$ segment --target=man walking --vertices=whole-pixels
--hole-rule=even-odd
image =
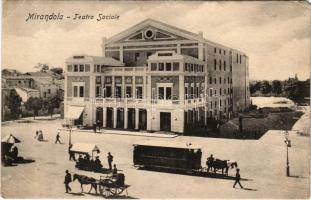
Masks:
[[[108,156],[107,156],[109,168],[109,170],[112,170],[112,165],[113,157],[110,152],[108,152]]]
[[[71,175],[67,169],[66,171],[65,180],[64,181],[66,192],[67,193],[72,190],[71,189],[70,187],[69,184],[72,180],[71,177]]]
[[[69,160],[73,160],[76,161],[74,154],[75,153],[71,151],[71,149],[73,145],[71,143],[68,148],[69,158]]]
[[[59,143],[60,144],[61,144],[59,132],[58,132],[56,136],[56,138],[55,145],[58,141]]]
[[[236,170],[236,174],[235,181],[233,187],[234,188],[236,187],[234,186],[238,183],[239,184],[242,189],[243,187],[240,182],[241,177],[240,176],[240,172],[239,174],[240,169],[238,167]]]

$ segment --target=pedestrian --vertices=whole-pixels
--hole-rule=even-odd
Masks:
[[[72,182],[71,175],[67,169],[66,171],[65,180],[64,181],[66,192],[67,194],[70,190],[71,192],[71,189],[69,185],[70,182]]]
[[[97,125],[99,132],[100,130],[100,120],[97,120]]]
[[[113,157],[110,152],[108,152],[108,156],[107,156],[109,168],[109,170],[112,170],[112,167]]]
[[[58,132],[56,136],[56,138],[55,145],[58,141],[60,145],[61,144],[60,137],[60,133]]]
[[[95,134],[96,132],[96,127],[97,129],[96,125],[97,126],[95,122],[93,125],[93,130]]]
[[[235,181],[233,187],[234,188],[236,187],[234,186],[238,183],[239,184],[242,189],[243,187],[240,182],[241,177],[240,176],[240,172],[239,174],[240,169],[238,168],[237,167],[236,172]]]
[[[34,138],[35,139],[37,139],[39,135],[39,131],[37,129],[36,134]]]
[[[69,158],[69,160],[73,160],[76,161],[74,154],[75,153],[71,151],[71,149],[73,145],[71,143],[68,148]]]

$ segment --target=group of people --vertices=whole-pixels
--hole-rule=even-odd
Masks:
[[[101,169],[103,166],[101,161],[99,158],[99,156],[96,156],[95,159],[91,159],[89,154],[82,155],[80,154],[77,162],[76,165],[79,168],[84,168],[82,169],[93,167],[96,169]],[[108,151],[107,158],[109,169],[113,171],[112,167],[113,157],[111,153],[109,152]],[[70,145],[68,150],[69,156],[69,160],[77,161],[76,160],[74,154],[75,153],[71,151],[72,145]],[[116,168],[115,164],[114,166],[114,170]]]
[[[1,152],[1,156],[2,162],[4,162],[5,165],[10,165],[15,161],[17,161],[18,157],[18,152],[19,154],[17,146],[13,145],[15,146],[13,146],[8,150],[10,151],[5,152]]]
[[[42,141],[44,141],[43,134],[42,130],[38,130],[37,129],[36,134],[34,138],[41,142]]]

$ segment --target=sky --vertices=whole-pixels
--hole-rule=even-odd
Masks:
[[[311,6],[304,2],[245,2],[214,2],[162,2],[136,2],[62,1],[5,1],[3,5],[2,30],[2,68],[16,69],[23,72],[37,70],[33,67],[39,63],[44,63],[54,67],[64,67],[65,59],[75,54],[101,55],[101,45],[102,37],[110,37],[146,19],[151,18],[196,33],[202,31],[205,38],[211,41],[245,52],[249,58],[249,74],[251,80],[284,80],[297,74],[299,79],[304,80],[310,77],[310,42],[311,30],[310,25],[311,18],[310,14]],[[78,20],[66,19],[58,21],[47,21],[30,20],[26,22],[29,13],[48,14],[61,14],[74,17],[75,13],[94,15],[96,19],[99,14],[116,14],[120,16],[119,20]]]

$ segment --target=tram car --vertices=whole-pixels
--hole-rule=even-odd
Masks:
[[[176,142],[154,141],[144,141],[134,144],[133,157],[134,166],[139,167],[158,168],[167,169],[187,171],[197,171],[202,169],[201,164],[202,151],[200,147],[190,144]]]

